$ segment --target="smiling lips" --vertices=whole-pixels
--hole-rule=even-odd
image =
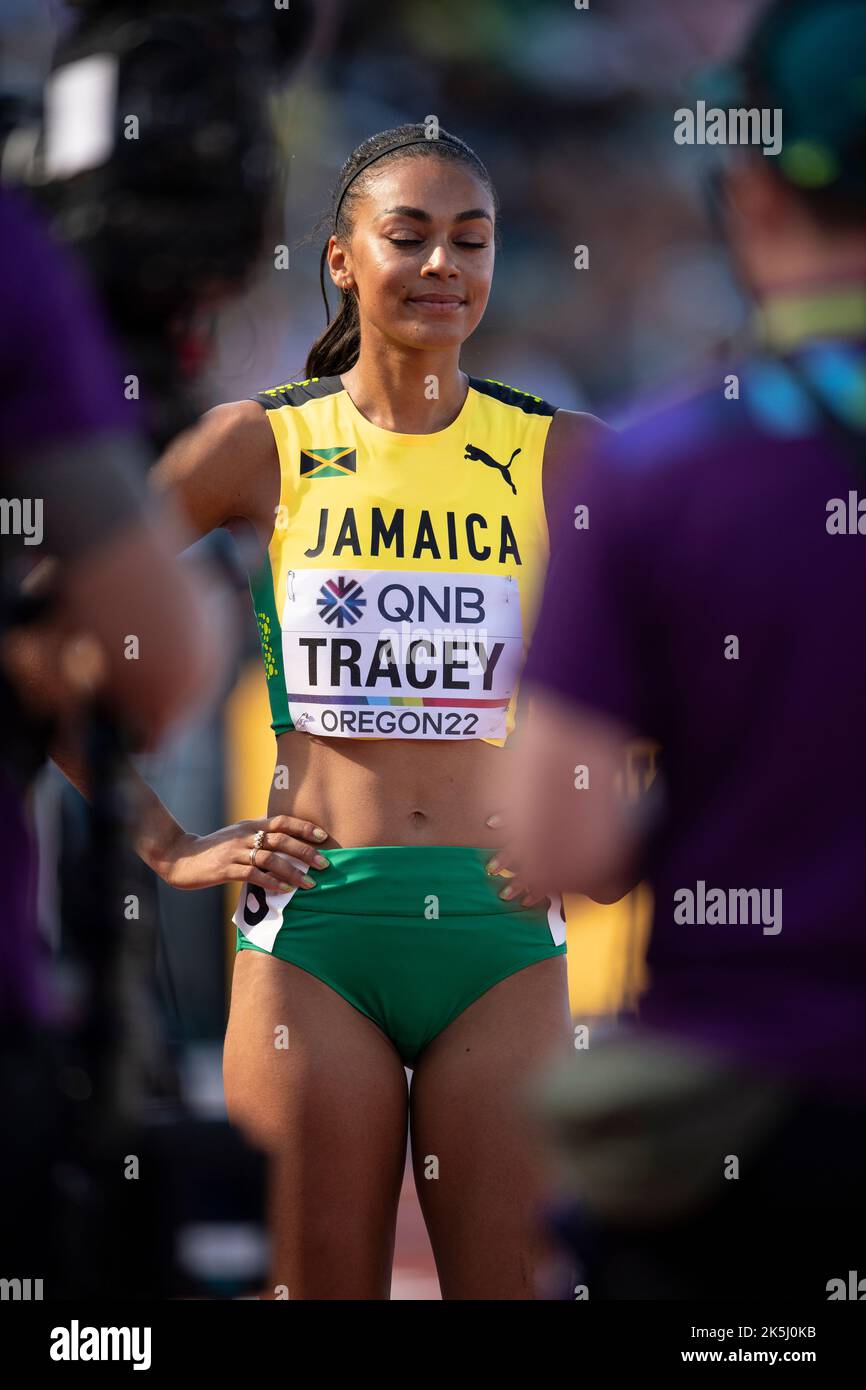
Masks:
[[[427,311],[440,314],[454,312],[463,306],[465,302],[462,298],[456,295],[430,293],[410,298],[408,302],[423,308]]]

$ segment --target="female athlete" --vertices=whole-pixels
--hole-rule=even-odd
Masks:
[[[321,259],[342,297],[338,314],[309,354],[304,381],[264,390],[256,399],[218,406],[170,448],[156,472],[198,536],[225,525],[253,527],[262,561],[251,581],[278,746],[267,817],[201,837],[185,832],[153,797],[138,850],[167,883],[184,889],[243,882],[223,1076],[230,1118],[271,1154],[272,1285],[264,1296],[298,1299],[388,1299],[397,1207],[409,1126],[417,1186],[445,1299],[530,1299],[541,1254],[533,1225],[539,1188],[535,1154],[514,1097],[523,1077],[570,1038],[562,912],[510,870],[496,813],[519,674],[548,555],[546,515],[556,479],[605,428],[593,417],[555,409],[534,395],[462,372],[460,350],[483,317],[493,274],[498,201],[485,167],[462,140],[409,124],[365,140],[346,162],[334,191],[332,229]]]

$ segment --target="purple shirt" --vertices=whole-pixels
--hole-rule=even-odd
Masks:
[[[773,378],[779,367],[758,358],[740,366],[741,400],[724,399],[722,369],[710,390],[658,412],[621,434],[566,491],[541,613],[523,679],[614,716],[636,733],[659,739],[668,801],[665,822],[650,855],[648,878],[656,898],[649,956],[650,989],[640,1006],[641,1021],[831,1092],[866,1094],[866,535],[827,533],[827,504],[859,485],[838,443],[811,405]],[[781,889],[782,931],[765,933],[766,918],[731,921],[729,889]],[[698,914],[702,890],[724,889],[728,922],[684,921],[690,890]],[[860,405],[864,399],[864,352],[850,347],[847,364],[860,372]],[[589,529],[574,529],[574,507],[589,507]],[[739,659],[725,659],[726,641],[738,637]],[[866,467],[858,491],[866,497]]]
[[[86,285],[82,271],[69,253],[51,238],[38,216],[21,197],[0,189],[0,466],[5,467],[23,454],[91,434],[138,427],[137,403],[124,397],[124,371],[114,353]]]
[[[9,496],[3,480],[9,467],[65,442],[76,442],[104,432],[133,428],[136,406],[124,398],[123,375],[74,259],[50,238],[39,219],[23,199],[0,189],[0,496]],[[19,793],[0,772],[0,872],[5,902],[0,918],[0,1021],[15,1017],[44,1017],[47,1009],[37,973],[38,941],[35,917],[35,854]]]

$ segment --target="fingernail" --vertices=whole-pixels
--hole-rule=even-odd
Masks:
[[[320,854],[317,854],[314,858],[313,862],[316,867],[321,868],[329,867],[330,862],[327,858]]]
[[[305,876],[301,881],[302,886],[306,888],[311,888],[315,886],[315,882],[310,876]]]
[[[502,817],[498,814],[494,814],[489,817],[486,822],[486,825],[491,828],[498,828],[502,823]]]
[[[321,841],[327,839],[327,832],[320,828],[315,828],[313,834],[314,834],[314,838]]]
[[[488,874],[495,875],[498,871],[500,867],[500,864],[498,860],[494,858],[486,865]]]
[[[499,895],[501,899],[510,899],[514,894],[514,889],[511,887],[507,887],[501,891]]]

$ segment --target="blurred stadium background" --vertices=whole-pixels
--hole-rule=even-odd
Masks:
[[[502,202],[502,242],[488,314],[462,355],[465,370],[516,385],[566,408],[591,410],[615,424],[628,401],[659,384],[684,382],[697,364],[728,348],[743,327],[745,308],[704,210],[702,152],[673,145],[673,111],[684,103],[687,78],[730,52],[761,0],[710,5],[694,0],[594,0],[582,11],[566,0],[320,0],[321,22],[314,51],[273,110],[285,158],[285,242],[291,251],[289,269],[276,269],[270,254],[246,294],[220,315],[203,408],[303,375],[306,350],[325,324],[317,272],[323,236],[308,236],[328,203],[337,170],[357,142],[381,129],[432,115],[475,148],[490,169]],[[143,769],[181,822],[202,833],[238,818],[263,815],[274,758],[267,703],[248,598],[238,593],[239,623],[246,642],[231,687],[214,713]],[[160,888],[161,970],[177,1039],[189,1048],[197,1091],[219,1103],[219,1056],[233,953],[233,896],[217,891],[182,896]],[[649,901],[641,890],[608,909],[577,900],[569,902],[569,988],[575,1019],[604,1018],[633,1003],[641,991]],[[61,14],[60,4],[4,0],[1,92],[39,90]],[[393,1297],[439,1297],[432,1259],[408,1171],[402,1196]],[[44,845],[59,816],[75,814],[62,779],[49,771],[38,794]],[[53,933],[53,867],[43,868],[42,917],[45,932]],[[574,269],[575,246],[589,247],[589,269]]]

